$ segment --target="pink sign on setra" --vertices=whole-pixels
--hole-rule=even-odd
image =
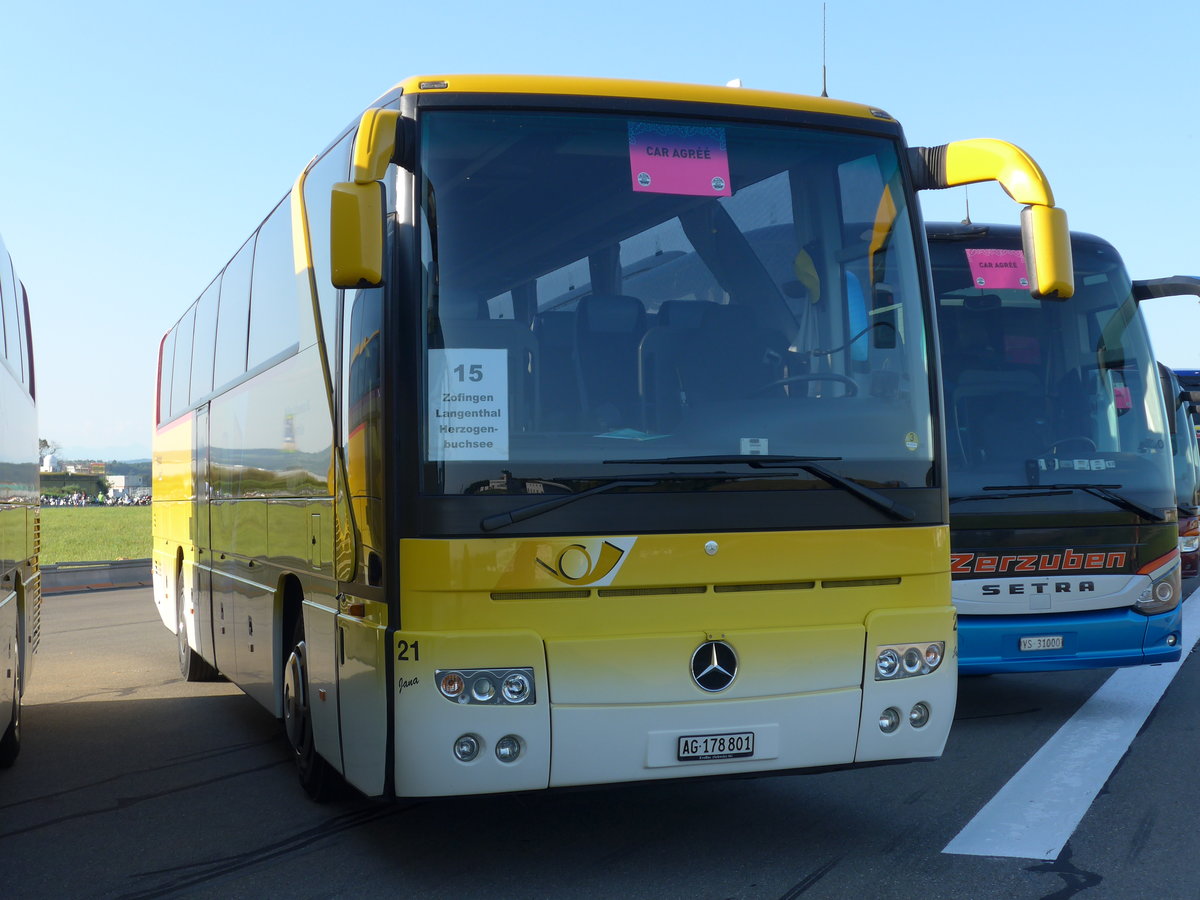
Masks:
[[[728,155],[724,129],[716,127],[686,126],[630,121],[628,125],[632,187],[635,192],[704,196],[731,196]]]
[[[1022,250],[997,249],[966,249],[965,251],[974,288],[999,289],[1029,289],[1029,279]]]

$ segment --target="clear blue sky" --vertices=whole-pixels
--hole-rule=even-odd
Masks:
[[[131,458],[149,456],[155,359],[159,339],[285,191],[311,156],[375,97],[409,74],[511,72],[613,76],[720,84],[739,76],[747,87],[819,94],[821,85],[821,2],[762,0],[737,4],[628,0],[591,4],[521,0],[419,4],[408,2],[313,3],[304,1],[66,3],[8,3],[0,14],[0,116],[0,229],[30,293],[36,349],[42,435],[61,444],[64,457]],[[828,0],[829,95],[880,106],[901,120],[911,143],[934,144],[967,137],[999,137],[1020,144],[1041,162],[1074,228],[1100,234],[1119,247],[1134,278],[1200,273],[1197,170],[1200,166],[1195,45],[1200,8],[1193,2],[965,3]],[[1200,303],[1181,300],[1146,304],[1159,357],[1172,366],[1200,368]],[[973,219],[1016,222],[1017,208],[993,185],[969,189]],[[963,190],[923,195],[926,219],[962,218]]]

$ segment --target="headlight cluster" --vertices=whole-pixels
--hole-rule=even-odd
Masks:
[[[1178,547],[1181,553],[1195,552],[1200,549],[1200,517],[1189,516],[1180,518],[1178,526],[1179,534]]]
[[[1152,615],[1170,611],[1181,602],[1180,564],[1177,556],[1170,564],[1151,572],[1142,571],[1141,574],[1150,574],[1151,584],[1143,589],[1135,604],[1136,611],[1146,615]]]
[[[533,670],[529,668],[510,669],[470,669],[436,670],[435,679],[440,693],[449,701],[465,704],[501,705],[529,705],[535,703],[536,696]]]
[[[878,646],[875,664],[875,681],[889,681],[933,673],[941,664],[944,657],[945,643],[941,641],[927,643]]]

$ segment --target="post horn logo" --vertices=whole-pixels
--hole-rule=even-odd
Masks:
[[[574,586],[604,586],[610,584],[620,569],[637,538],[610,538],[602,541],[570,544],[559,551],[551,564],[539,557],[535,560],[540,567],[560,582]]]

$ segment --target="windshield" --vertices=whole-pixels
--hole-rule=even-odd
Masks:
[[[1122,261],[1112,247],[1099,240],[1073,236],[1076,293],[1069,301],[1041,301],[1031,298],[1025,283],[1025,264],[1016,229],[951,227],[929,226],[942,352],[951,497],[959,497],[999,486],[1070,484],[1105,485],[1153,506],[1171,505],[1172,457],[1159,380],[1147,332]]]
[[[421,119],[420,230],[427,356],[423,443],[426,493],[535,493],[580,489],[571,481],[653,471],[635,460],[709,455],[752,459],[757,455],[821,457],[828,468],[869,486],[928,486],[934,460],[923,304],[915,245],[893,140],[795,127],[631,115],[441,110],[425,113]],[[829,489],[828,481],[805,477],[805,488]],[[684,489],[703,489],[712,482],[694,478]]]

